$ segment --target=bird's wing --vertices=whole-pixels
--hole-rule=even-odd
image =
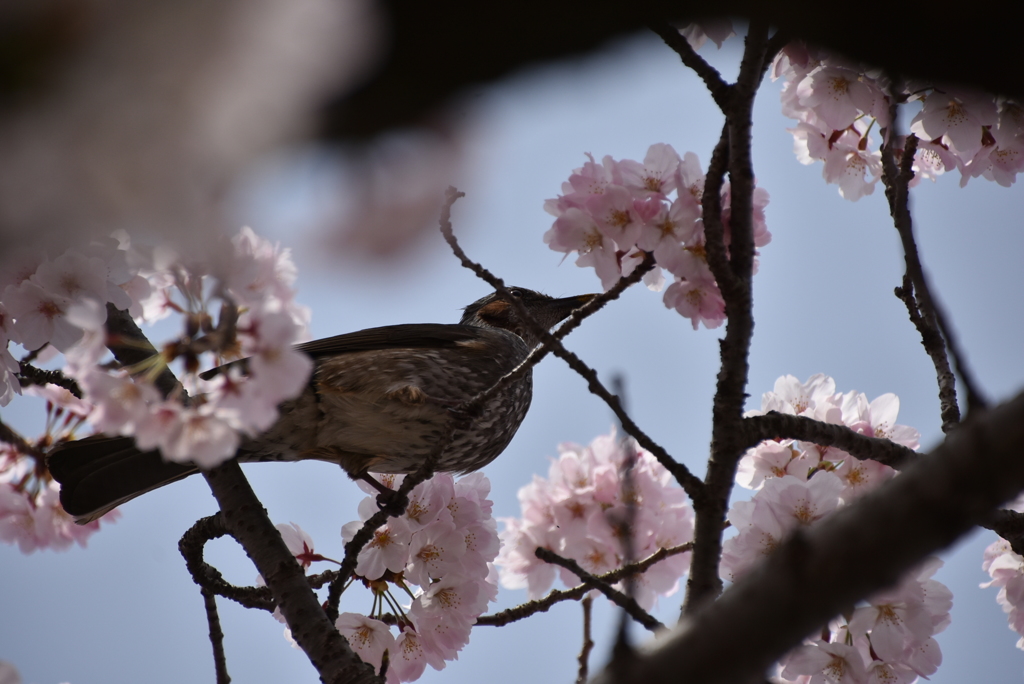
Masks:
[[[314,358],[357,352],[390,349],[450,348],[467,344],[480,339],[482,329],[474,326],[454,324],[403,324],[369,329],[304,343],[296,346],[297,350],[301,351]]]
[[[448,348],[467,345],[479,340],[484,333],[484,329],[474,326],[455,324],[402,324],[368,329],[299,344],[294,348],[313,358],[384,349],[403,349]],[[248,359],[241,359],[203,372],[199,377],[208,380],[232,367],[240,367],[246,371]]]

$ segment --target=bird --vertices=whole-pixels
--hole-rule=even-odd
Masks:
[[[315,365],[302,394],[279,405],[279,419],[262,434],[243,440],[236,455],[240,462],[321,460],[336,463],[352,478],[366,480],[383,492],[386,488],[368,473],[396,474],[414,472],[451,428],[451,437],[436,461],[435,472],[467,473],[484,467],[505,450],[524,419],[532,400],[532,370],[500,389],[475,411],[461,416],[458,408],[518,366],[541,341],[510,301],[496,291],[466,306],[459,324],[403,324],[372,328],[300,344],[295,348],[311,357]],[[49,471],[59,485],[62,508],[80,524],[88,523],[135,497],[201,471],[193,464],[165,461],[158,450],[143,451],[135,447],[132,437],[97,435],[57,445],[47,459]],[[521,287],[510,287],[507,296],[518,299],[542,329],[550,329],[597,295],[592,294],[555,298]],[[244,358],[205,372],[201,377],[210,377]]]

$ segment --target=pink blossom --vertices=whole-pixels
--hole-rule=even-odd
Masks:
[[[66,298],[46,291],[36,283],[28,280],[17,286],[10,286],[3,292],[3,300],[8,312],[14,319],[14,328],[22,344],[28,349],[38,349],[48,342],[60,351],[65,351],[82,337],[82,330],[74,326],[67,320],[66,315],[72,302]]]
[[[389,682],[394,674],[395,680],[404,682],[416,680],[421,676],[427,664],[438,670],[444,669],[445,660],[431,649],[425,648],[421,637],[411,628],[405,628],[397,638],[390,660]]]
[[[391,654],[396,652],[396,641],[388,626],[383,622],[354,613],[341,613],[335,622],[335,626],[346,639],[351,647],[363,661],[373,666],[374,670],[379,674],[385,652]]]
[[[410,542],[409,551],[409,562],[405,569],[405,576],[411,581],[421,586],[430,586],[431,580],[444,576],[451,570],[460,566],[462,557],[466,554],[466,536],[453,522],[438,521],[420,530]]]
[[[136,432],[137,426],[148,418],[151,405],[159,403],[160,399],[159,393],[152,385],[142,382],[135,383],[128,375],[113,375],[94,368],[75,374],[77,381],[95,407],[89,415],[89,420],[98,431],[114,434],[132,435]]]
[[[665,290],[664,303],[667,308],[674,308],[683,316],[691,319],[694,331],[703,323],[709,330],[719,327],[725,319],[725,303],[710,271],[704,267],[699,269],[695,276],[684,280],[678,279]],[[695,260],[689,257],[684,257],[694,264]]]
[[[214,414],[214,410],[208,404],[197,408],[185,408],[178,413],[175,419],[166,424],[166,430],[158,436],[159,449],[166,460],[182,463],[194,463],[203,468],[212,468],[234,457],[240,441],[238,433],[224,420]]]
[[[584,208],[592,216],[600,232],[613,240],[621,251],[628,251],[635,244],[640,233],[643,222],[642,216],[635,206],[637,202],[632,193],[624,187],[617,185],[608,185],[602,194],[589,197]]]
[[[623,160],[619,165],[623,185],[638,197],[667,197],[675,188],[677,173],[681,160],[677,152],[669,144],[657,143],[650,146],[642,164],[632,160]]]
[[[357,559],[356,573],[363,577],[373,580],[381,577],[386,570],[397,573],[403,569],[409,561],[409,545],[411,533],[406,522],[400,518],[390,518],[387,524],[377,529],[370,541],[360,552]],[[342,529],[346,543],[362,525],[351,527],[351,522]]]
[[[782,673],[783,677],[791,678],[802,675],[810,675],[809,684],[866,684],[867,674],[863,658],[855,647],[843,643],[816,641],[812,644],[798,647],[789,653],[785,660],[786,665]]]
[[[872,460],[861,460],[849,455],[843,461],[841,466],[834,472],[846,485],[840,495],[843,500],[848,503],[874,489],[896,475],[896,471],[888,466]]]
[[[790,475],[806,481],[811,469],[817,465],[819,461],[812,452],[808,452],[795,448],[793,440],[784,440],[780,442],[766,441],[748,450],[739,463],[737,469],[736,482],[745,488],[757,490],[762,487],[766,479]]]
[[[31,280],[48,292],[72,301],[87,298],[103,302],[107,302],[107,267],[103,260],[94,257],[90,258],[69,250],[55,260],[42,262]]]
[[[550,588],[556,574],[552,566],[536,558],[535,549],[543,547],[575,560],[590,572],[600,574],[619,568],[624,562],[620,533],[627,498],[636,505],[633,526],[633,551],[638,559],[649,556],[659,549],[680,545],[692,540],[693,515],[681,489],[671,486],[671,477],[650,453],[637,449],[632,470],[632,489],[623,492],[623,468],[630,445],[625,447],[613,433],[598,437],[587,447],[574,444],[559,445],[560,457],[551,464],[548,478],[534,477],[534,482],[519,491],[522,519],[504,519],[503,544],[497,563],[502,584],[509,588],[528,588],[531,599],[538,597]],[[675,592],[678,580],[688,567],[688,556],[683,554],[657,564],[640,580],[636,597],[644,607],[652,607],[657,597]],[[566,571],[559,571],[564,584],[575,586],[579,579]]]
[[[814,110],[817,116],[832,130],[842,130],[852,125],[857,118],[865,114],[881,119],[887,116],[887,106],[883,92],[869,79],[863,74],[851,69],[839,66],[823,64],[814,69],[797,84],[796,94],[800,105]]]
[[[275,525],[289,550],[296,558],[303,568],[309,568],[314,561],[323,560],[322,556],[314,552],[314,545],[310,535],[295,523]]]
[[[961,160],[966,162],[974,157],[980,150],[983,144],[983,127],[997,124],[997,110],[994,97],[960,91],[945,92],[935,89],[925,97],[923,109],[913,118],[910,129],[922,139],[931,141],[940,139],[955,151]]]

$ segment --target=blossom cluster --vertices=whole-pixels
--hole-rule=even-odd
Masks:
[[[32,454],[25,454],[18,446],[0,441],[0,541],[17,545],[22,553],[31,553],[39,549],[67,550],[74,542],[84,547],[89,537],[99,529],[101,522],[111,523],[121,514],[115,510],[85,525],[78,525],[64,511],[59,502],[59,486],[50,478],[41,461]],[[27,446],[36,454],[41,454],[47,445],[69,438],[81,424],[92,408],[63,389],[52,385],[25,387],[25,393],[46,399],[47,420],[44,434]]]
[[[502,549],[497,562],[502,583],[507,588],[527,588],[531,599],[539,598],[550,588],[555,578],[556,567],[535,557],[539,546],[578,563],[585,570],[597,576],[621,568],[628,562],[642,560],[660,550],[680,546],[693,540],[693,512],[682,489],[672,485],[672,477],[650,452],[636,447],[632,440],[622,441],[613,432],[597,437],[587,446],[566,443],[559,446],[560,457],[551,464],[547,479],[535,475],[532,483],[519,490],[522,518],[503,518]],[[689,569],[689,552],[671,556],[653,565],[633,582],[634,599],[647,610],[653,607],[659,595],[671,595],[678,587],[678,579]],[[580,579],[562,567],[557,568],[562,582],[569,587],[579,585]],[[631,551],[625,548],[623,534],[631,532]]]
[[[99,329],[67,353],[67,373],[76,379],[95,408],[88,418],[98,431],[133,436],[140,449],[158,448],[166,459],[212,467],[233,456],[243,435],[254,435],[270,427],[278,417],[277,404],[300,393],[312,368],[312,361],[292,347],[305,333],[306,310],[295,303],[291,284],[296,274],[289,253],[244,229],[234,238],[226,256],[213,263],[189,263],[176,258],[163,267],[147,273],[152,293],[140,303],[141,315],[153,319],[175,312],[185,317],[185,334],[175,343],[164,345],[162,354],[154,358],[150,377],[176,358],[184,360],[186,379],[197,395],[187,405],[182,396],[162,397],[152,384],[140,379],[138,369],[105,370],[98,363],[105,353],[105,335]],[[214,365],[229,358],[250,357],[245,367],[233,366],[206,382],[194,376],[206,353]],[[211,309],[220,302],[220,321],[214,326]]]
[[[606,155],[600,164],[590,155],[582,167],[574,170],[558,197],[545,202],[545,210],[557,218],[543,238],[552,250],[566,253],[577,252],[577,266],[594,268],[606,291],[621,277],[630,273],[651,253],[657,265],[643,280],[651,289],[660,290],[665,282],[662,267],[675,278],[664,293],[664,303],[692,321],[695,330],[702,321],[708,329],[718,327],[725,318],[724,301],[707,262],[702,207],[705,177],[697,156],[689,151],[681,158],[669,144],[659,143],[650,146],[643,163],[632,160],[616,160]],[[762,247],[772,239],[765,222],[764,209],[768,202],[768,193],[758,187],[754,193],[753,229],[755,246]],[[726,246],[730,241],[729,216],[730,190],[727,183],[722,190],[723,220]]]
[[[974,92],[963,88],[910,82],[897,89],[881,71],[868,69],[799,43],[791,43],[775,59],[772,75],[786,79],[781,94],[783,113],[799,122],[792,130],[795,154],[802,164],[824,161],[823,176],[828,183],[838,184],[841,196],[853,201],[872,193],[882,171],[881,154],[870,133],[873,128],[890,129],[890,105],[894,97],[897,102],[921,101],[921,107],[912,120],[910,130],[919,140],[913,166],[915,184],[922,178],[932,179],[955,168],[961,172],[961,186],[978,175],[1007,187],[1015,181],[1017,172],[1024,170],[1024,107],[1009,99]],[[896,147],[902,150],[906,140],[898,140]]]
[[[994,586],[999,588],[997,601],[1007,615],[1010,629],[1023,636],[1016,643],[1017,648],[1024,650],[1024,557],[1015,552],[1007,540],[1000,538],[985,549],[982,568],[992,577],[991,581],[981,584],[983,588]],[[1024,513],[1024,496],[1009,504],[1006,508]]]
[[[389,518],[357,556],[355,575],[375,593],[375,610],[368,616],[355,613],[342,613],[335,624],[357,654],[379,672],[387,654],[387,682],[404,682],[419,679],[427,664],[440,671],[467,644],[473,624],[497,594],[497,582],[492,563],[498,553],[499,541],[489,496],[491,482],[483,475],[475,472],[456,481],[450,473],[438,473],[409,492],[410,503],[402,516]],[[349,522],[341,530],[345,542],[351,540],[370,516],[377,512],[376,491],[361,483],[365,491],[372,494],[359,504],[360,521]],[[388,624],[379,619],[386,604],[395,612],[399,634],[395,637]],[[403,606],[389,594],[389,585],[394,585],[412,597],[411,604]],[[396,490],[404,476],[376,475],[386,485]],[[414,594],[409,588],[409,584],[420,587]],[[294,542],[293,553],[302,548]]]
[[[288,253],[244,228],[221,251],[202,260],[169,253],[166,249],[147,251],[132,246],[126,236],[71,249],[54,258],[21,256],[16,268],[5,268],[0,286],[0,406],[20,392],[20,365],[9,350],[10,342],[21,344],[38,363],[50,361],[61,351],[65,357],[64,375],[76,381],[84,396],[74,409],[101,433],[131,435],[141,449],[159,448],[166,459],[211,467],[234,455],[242,435],[255,434],[274,424],[278,403],[299,393],[311,371],[312,361],[291,346],[305,335],[308,311],[294,302],[295,268]],[[61,538],[28,531],[48,524],[46,517],[57,504],[57,489],[40,461],[43,450],[75,436],[72,429],[58,435],[48,434],[35,454],[7,444],[2,468],[4,511],[17,511],[18,525],[8,525],[4,538],[29,550],[45,546],[61,547]],[[141,367],[110,367],[105,325],[108,303],[142,321],[153,321],[176,312],[184,318],[183,333]],[[194,392],[190,400],[182,394],[164,398],[152,383],[157,374],[177,359],[184,361],[184,383]],[[245,368],[235,366],[206,382],[195,375],[207,356],[213,364],[243,356],[250,357]],[[213,324],[212,308],[220,303],[220,322]]]
[[[778,682],[906,682],[934,673],[941,661],[941,652],[933,637],[948,625],[952,598],[948,588],[931,578],[942,562],[933,558],[903,580],[898,587],[877,594],[845,616],[835,619],[821,638],[808,639],[779,662]],[[767,441],[747,451],[740,463],[736,479],[740,485],[757,491],[751,500],[734,502],[727,517],[738,534],[724,542],[721,572],[723,578],[734,581],[772,551],[793,528],[812,526],[819,520],[896,475],[895,470],[874,461],[858,459],[841,450],[792,440]],[[915,450],[919,444],[919,433],[912,428],[896,424],[900,401],[890,393],[869,402],[862,392],[836,393],[834,379],[818,374],[802,383],[790,375],[778,379],[773,392],[763,394],[761,412],[776,411],[841,425],[868,436],[886,438]]]

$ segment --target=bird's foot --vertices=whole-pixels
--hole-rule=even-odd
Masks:
[[[376,501],[378,509],[387,511],[393,517],[403,514],[409,503],[408,496],[401,494],[397,491],[389,488],[371,476],[367,473],[362,473],[357,478],[366,482],[379,492]]]

